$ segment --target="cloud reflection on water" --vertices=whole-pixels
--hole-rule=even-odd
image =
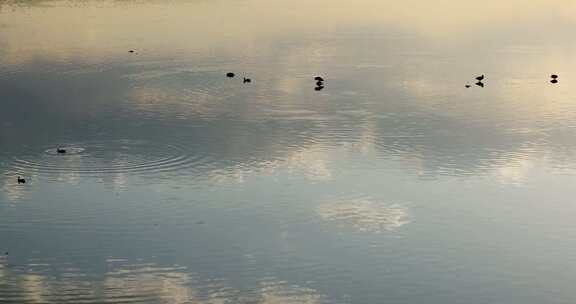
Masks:
[[[411,221],[407,207],[400,204],[390,204],[364,199],[356,199],[348,201],[338,201],[323,203],[318,206],[318,213],[321,218],[329,223],[334,223],[339,226],[361,232],[379,233],[396,230],[407,224]]]
[[[159,303],[174,304],[189,303],[206,304],[229,303],[246,304],[250,303],[265,304],[293,303],[310,304],[325,303],[325,297],[313,289],[302,287],[272,278],[262,278],[255,286],[240,288],[232,286],[220,279],[202,279],[182,266],[162,267],[149,262],[131,265],[119,265],[124,261],[115,258],[116,262],[108,261],[108,271],[102,275],[102,279],[96,279],[93,274],[88,276],[71,267],[62,270],[67,272],[51,275],[38,270],[50,264],[37,264],[24,267],[9,264],[10,258],[2,256],[0,260],[0,287],[4,291],[0,296],[0,301],[35,303],[76,303],[85,302],[116,303],[126,301],[132,301],[140,303]]]

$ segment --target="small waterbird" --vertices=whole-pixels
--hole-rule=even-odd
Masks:
[[[251,83],[251,79],[249,78],[247,78],[243,77],[243,83]]]
[[[315,79],[313,80],[320,81],[324,81],[324,80],[321,76],[317,76],[313,78]]]
[[[483,75],[476,77],[475,79],[479,81],[479,82],[483,80],[484,80],[485,76]]]
[[[57,148],[57,153],[61,154],[65,154],[67,152],[66,149],[62,148]]]
[[[235,74],[231,72],[228,72],[226,75],[226,77],[231,78],[235,76]]]
[[[25,184],[26,182],[26,180],[20,176],[18,176],[17,180],[18,184]]]

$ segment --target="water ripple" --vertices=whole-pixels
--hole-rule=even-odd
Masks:
[[[170,172],[199,165],[207,161],[206,156],[173,144],[162,144],[136,140],[117,140],[113,141],[98,141],[74,143],[63,146],[71,153],[58,154],[55,147],[39,150],[44,152],[16,157],[12,160],[12,167],[15,171],[45,175],[68,173],[80,175],[96,175],[116,173],[138,173],[143,174],[147,173]]]

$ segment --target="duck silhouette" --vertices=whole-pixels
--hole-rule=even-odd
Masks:
[[[485,76],[483,75],[476,77],[475,79],[479,81],[479,82],[483,80],[484,80]]]
[[[558,75],[554,74],[553,73],[550,77],[554,79],[558,78]]]
[[[476,83],[474,84],[483,88],[484,87],[484,83],[483,83],[480,81],[479,81]]]
[[[557,79],[553,79],[549,81],[554,84],[558,83],[558,80]]]
[[[464,86],[467,88],[468,88],[472,87],[468,84]]]
[[[324,89],[324,86],[319,86],[315,87],[316,92],[317,91],[322,91],[320,90]]]
[[[231,72],[228,72],[226,75],[226,77],[231,78],[235,76],[235,74]]]
[[[20,184],[25,184],[26,182],[26,180],[20,176],[18,176],[17,179],[17,183]]]
[[[251,83],[251,79],[249,78],[247,78],[243,77],[243,83]]]
[[[57,153],[60,154],[65,154],[67,152],[66,149],[62,148],[57,148]]]
[[[317,81],[316,84],[318,86],[323,86],[323,81]]]
[[[314,77],[314,80],[319,81],[324,81],[324,79],[322,77],[318,76]]]

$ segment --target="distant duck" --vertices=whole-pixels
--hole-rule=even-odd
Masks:
[[[26,180],[20,176],[18,176],[17,181],[18,184],[25,184],[26,182]]]
[[[474,84],[483,88],[484,87],[484,83],[483,83],[480,81],[479,81],[476,83]]]
[[[468,84],[464,86],[467,88],[468,88],[472,87]]]
[[[132,50],[129,50],[129,53],[134,53],[136,51]]]
[[[60,154],[65,154],[67,152],[66,149],[62,148],[57,148],[57,153]]]
[[[485,76],[483,75],[476,77],[475,79],[479,81],[479,82],[483,80],[484,80]]]
[[[316,84],[318,86],[323,86],[323,81],[317,81]]]
[[[236,75],[234,73],[230,72],[229,71],[226,75],[226,77],[231,78],[232,78]]]
[[[247,78],[243,77],[243,83],[251,83],[251,79],[249,78]]]
[[[558,80],[556,79],[552,79],[550,82],[554,84],[558,83]]]
[[[557,76],[559,75],[553,74],[552,73],[551,78],[555,79],[559,77]]]
[[[320,91],[325,88],[323,87],[325,86],[317,86],[316,88],[315,86],[315,91]]]
[[[324,79],[322,77],[318,76],[314,77],[314,80],[319,81],[324,81]]]

